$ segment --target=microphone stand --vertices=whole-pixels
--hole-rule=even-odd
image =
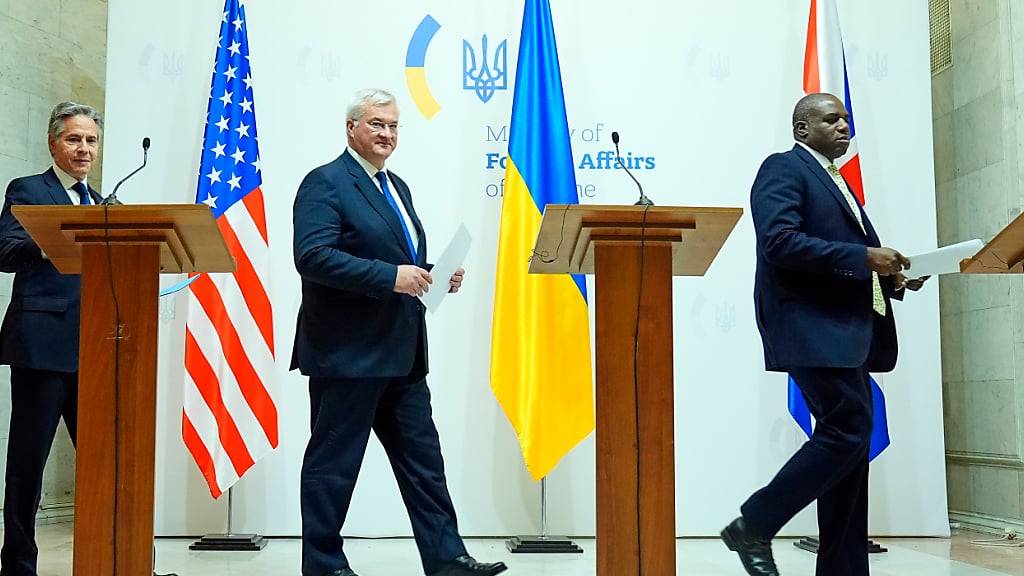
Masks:
[[[618,132],[612,132],[612,140],[615,146],[616,158],[616,163],[618,167],[622,168],[638,187],[640,194],[638,201],[633,204],[637,206],[653,206],[654,204],[652,200],[646,196],[640,183],[629,170],[626,166],[621,157],[619,147],[619,136]]]
[[[150,146],[150,137],[144,137],[142,144],[144,156],[142,165],[129,174],[117,183],[112,193],[101,200],[100,205],[121,205],[122,203],[117,199],[116,195],[122,184],[144,168],[146,166],[148,159],[148,150]]]

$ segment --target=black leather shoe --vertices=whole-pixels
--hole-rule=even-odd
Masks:
[[[478,562],[469,555],[463,555],[451,561],[438,571],[429,575],[432,576],[493,576],[501,573],[507,570],[507,566],[503,562],[491,563],[482,563]]]
[[[771,540],[754,535],[750,532],[743,518],[741,517],[736,519],[721,531],[721,538],[728,548],[738,554],[748,575],[753,576],[779,576],[779,572],[772,555]]]
[[[348,567],[332,572],[325,576],[359,576]]]

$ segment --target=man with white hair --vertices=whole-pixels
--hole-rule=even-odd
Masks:
[[[424,306],[418,299],[433,283],[426,257],[426,236],[413,206],[408,184],[384,166],[398,144],[398,110],[393,95],[383,90],[358,91],[346,115],[347,150],[337,159],[310,172],[301,183],[294,204],[294,260],[303,284],[291,367],[310,377],[311,433],[301,470],[302,568],[303,576],[355,576],[344,553],[341,532],[372,428],[388,455],[409,516],[425,573],[429,576],[491,576],[506,571],[504,563],[480,563],[469,556],[458,532],[455,511],[447,488],[438,434],[431,415]],[[464,275],[461,269],[435,288],[458,292]]]

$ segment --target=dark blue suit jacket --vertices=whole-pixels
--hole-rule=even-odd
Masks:
[[[15,273],[11,301],[0,328],[0,363],[18,367],[65,372],[77,372],[79,360],[80,275],[61,275],[49,260],[44,259],[39,248],[14,216],[11,209],[13,205],[36,205],[73,204],[52,168],[41,174],[15,179],[9,184],[0,218],[0,271]],[[99,193],[89,188],[94,203],[100,201]]]
[[[426,370],[426,351],[425,308],[417,298],[393,292],[399,264],[415,264],[426,268],[426,237],[413,206],[408,185],[389,171],[394,190],[401,198],[419,236],[416,262],[412,258],[398,217],[357,160],[347,150],[339,158],[310,172],[301,183],[294,204],[294,260],[302,282],[302,301],[298,316],[291,366],[306,375],[325,378],[374,378],[410,375],[418,355],[422,360],[422,370]]]
[[[883,318],[872,310],[871,273],[865,263],[867,246],[879,247],[880,241],[865,212],[860,209],[866,233],[862,230],[844,197],[827,172],[808,151],[797,145],[790,151],[771,155],[761,166],[751,191],[751,210],[756,236],[755,312],[764,347],[766,369],[781,372],[794,367],[866,367],[873,372],[890,371],[895,365],[897,354],[897,337],[889,298],[902,298],[902,291],[897,292],[890,277],[880,278],[887,303],[887,315]]]

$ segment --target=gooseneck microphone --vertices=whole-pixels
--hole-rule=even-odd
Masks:
[[[121,203],[116,196],[118,190],[123,183],[140,171],[146,166],[148,158],[148,151],[151,141],[149,137],[144,137],[142,143],[144,157],[142,165],[129,174],[115,185],[113,192],[101,201],[99,205],[116,205]]]
[[[652,206],[655,204],[645,195],[640,183],[633,175],[626,166],[621,157],[619,149],[619,135],[617,131],[613,131],[611,135],[615,148],[617,165],[623,169],[631,179],[635,182],[638,187],[640,194],[638,201],[633,205]]]

